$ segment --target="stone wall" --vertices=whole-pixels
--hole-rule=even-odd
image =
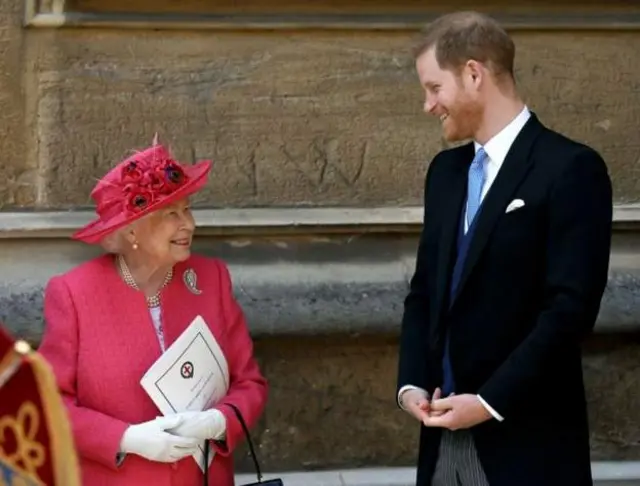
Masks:
[[[0,179],[0,209],[6,207],[30,205],[36,201],[34,195],[37,167],[32,165],[36,160],[27,156],[26,141],[28,130],[26,111],[26,95],[23,83],[23,72],[26,66],[24,55],[26,38],[22,26],[22,18],[23,2],[19,0],[0,0],[0,114],[0,158],[3,175]]]
[[[0,207],[71,208],[89,204],[88,193],[98,177],[133,149],[148,145],[155,132],[183,159],[212,158],[215,162],[212,181],[196,201],[201,205],[220,207],[280,206],[343,206],[408,205],[420,203],[423,175],[432,156],[444,146],[437,123],[421,113],[422,95],[408,51],[414,30],[208,30],[163,30],[122,28],[20,29],[22,1],[1,0],[0,107],[0,144],[5,174],[0,186]],[[518,81],[530,105],[547,124],[600,149],[612,171],[617,202],[637,201],[639,192],[637,127],[640,116],[640,65],[635,62],[640,31],[548,30],[549,6],[537,17],[541,30],[515,30]],[[406,13],[417,4],[404,0],[395,9]],[[88,0],[79,6],[95,10],[105,2]],[[609,16],[617,13],[625,1],[612,3]],[[205,3],[195,1],[184,5],[196,11]],[[577,11],[579,3],[566,0],[560,3]],[[125,2],[149,10],[148,2]],[[350,10],[364,8],[354,0]],[[283,2],[285,10],[295,2]]]

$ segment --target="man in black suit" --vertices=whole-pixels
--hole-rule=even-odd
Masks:
[[[442,16],[427,27],[416,53],[416,70],[426,95],[424,111],[439,117],[446,140],[472,142],[438,153],[429,166],[425,182],[424,221],[415,268],[405,306],[401,334],[397,397],[399,405],[422,423],[417,484],[421,486],[592,486],[588,424],[581,364],[581,339],[593,329],[608,276],[612,212],[612,189],[606,165],[598,153],[543,126],[517,95],[514,78],[515,43],[493,19],[471,11]]]

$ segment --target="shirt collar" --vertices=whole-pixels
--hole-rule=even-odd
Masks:
[[[497,134],[488,141],[483,147],[491,162],[500,167],[504,161],[508,152],[517,136],[531,116],[529,109],[525,106],[521,112],[505,127]],[[475,152],[482,146],[474,141]]]

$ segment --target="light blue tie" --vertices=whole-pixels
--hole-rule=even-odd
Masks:
[[[487,154],[483,148],[479,148],[470,166],[468,174],[467,210],[467,227],[470,227],[479,208],[481,203],[481,198],[482,190],[486,177],[485,178],[484,164],[487,158]]]

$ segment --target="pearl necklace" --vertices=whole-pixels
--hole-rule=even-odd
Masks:
[[[126,284],[136,290],[140,290],[131,273],[124,259],[121,255],[118,255],[117,261],[121,275]],[[160,307],[160,294],[163,288],[171,281],[173,274],[173,267],[167,274],[162,285],[155,295],[146,298],[147,305],[149,308]]]

